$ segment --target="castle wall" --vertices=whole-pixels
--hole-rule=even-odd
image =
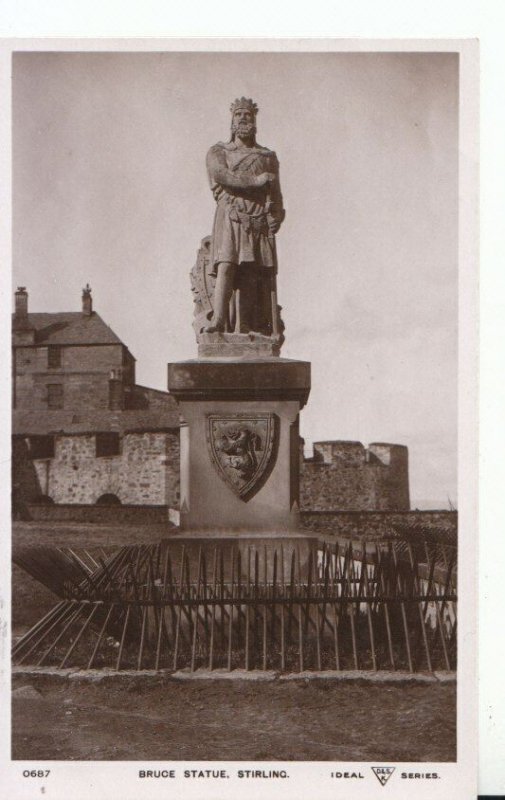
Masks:
[[[25,440],[14,436],[13,467],[17,496],[25,502],[32,502],[36,496],[47,495],[57,504],[94,504],[102,494],[114,494],[126,505],[163,505],[178,509],[180,497],[180,452],[178,432],[134,432],[124,434],[121,439],[121,455],[109,457],[96,457],[95,434],[55,436],[55,458],[31,460]],[[409,511],[408,449],[398,445],[373,444],[366,448],[360,442],[320,442],[314,444],[314,458],[300,461],[300,507],[302,512]]]
[[[101,505],[77,504],[68,504],[49,505],[41,504],[27,504],[24,510],[24,515],[23,519],[43,523],[93,523],[97,525],[132,526],[159,525],[164,526],[164,530],[159,533],[165,535],[167,525],[170,521],[170,509],[165,506],[149,505],[125,505],[121,506],[111,505]]]
[[[409,510],[408,451],[406,447],[398,445],[375,443],[366,448],[360,442],[329,441],[314,443],[313,457],[309,459],[301,458],[300,504],[301,509],[322,510],[365,510],[370,511]]]
[[[371,541],[402,537],[408,534],[428,535],[431,531],[438,540],[450,544],[456,544],[458,511],[441,510],[413,511],[316,511],[309,510],[301,512],[302,526],[316,533],[331,543],[332,539],[360,541],[360,540]]]
[[[67,436],[63,435],[56,436],[54,458],[30,460],[17,436],[16,451],[18,455],[14,466],[14,482],[21,485],[19,494],[24,502],[32,502],[38,494],[46,495],[58,504],[94,504],[104,494],[115,494],[123,504],[176,506],[178,502],[179,479],[178,475],[179,445],[177,432],[136,432],[122,435],[120,456],[96,457],[95,434]]]

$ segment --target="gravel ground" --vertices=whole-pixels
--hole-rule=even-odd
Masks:
[[[312,680],[263,683],[224,680],[170,681],[160,679],[159,685],[143,685],[140,678],[96,684],[73,681],[57,681],[47,676],[32,683],[38,694],[34,698],[33,691],[13,692],[13,759],[113,760],[216,760],[419,761],[450,762],[456,758],[455,703],[455,684],[383,686]],[[20,687],[30,685],[20,674],[14,681]]]

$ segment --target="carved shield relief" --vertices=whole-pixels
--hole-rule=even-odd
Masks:
[[[275,462],[278,431],[278,419],[274,413],[250,413],[252,414],[209,415],[207,419],[207,441],[211,460],[219,475],[236,495],[245,501],[251,498],[264,484],[270,473]]]

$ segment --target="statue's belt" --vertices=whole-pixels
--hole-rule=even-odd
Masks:
[[[229,210],[229,217],[231,221],[238,222],[240,223],[246,233],[253,232],[263,233],[268,234],[268,228],[267,215],[263,212],[256,214],[249,214],[238,209],[234,206],[231,206]]]

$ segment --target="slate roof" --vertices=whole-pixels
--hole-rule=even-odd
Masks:
[[[89,412],[57,410],[46,411],[14,410],[12,424],[12,433],[16,435],[33,436],[63,433],[68,434],[90,434],[101,432],[117,431],[122,434],[132,432],[152,432],[178,429],[180,425],[179,412],[173,398],[167,395],[167,409],[160,408],[150,409],[113,411],[95,411]]]
[[[54,345],[123,344],[119,338],[95,311],[88,315],[78,312],[36,313],[28,313],[28,325],[36,330],[35,343],[43,345],[56,344]]]

